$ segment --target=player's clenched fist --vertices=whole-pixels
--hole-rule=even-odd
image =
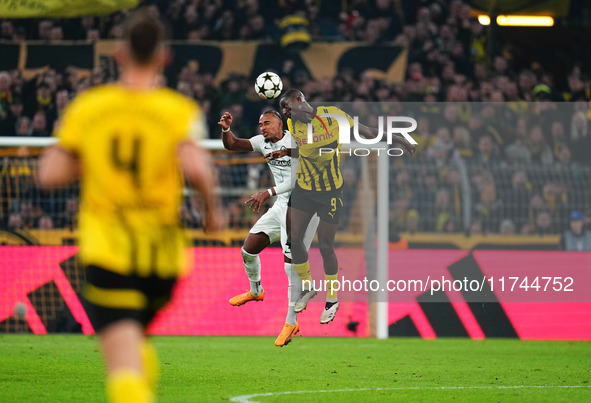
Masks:
[[[231,114],[229,112],[225,112],[221,117],[218,123],[222,128],[224,130],[228,130],[231,124],[233,119]]]

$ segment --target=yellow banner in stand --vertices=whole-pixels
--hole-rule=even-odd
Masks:
[[[133,8],[138,5],[139,0],[0,0],[0,17],[11,18],[52,17],[76,17],[90,15],[102,15],[112,13],[122,9]]]

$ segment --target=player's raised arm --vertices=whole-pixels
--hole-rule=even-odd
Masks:
[[[232,151],[253,151],[252,145],[250,141],[246,139],[237,138],[231,131],[232,116],[229,112],[225,112],[221,117],[218,123],[221,127],[223,144],[226,149]]]
[[[36,176],[37,185],[41,188],[58,188],[69,184],[78,178],[80,173],[80,162],[78,154],[80,133],[81,132],[77,118],[80,108],[80,103],[76,100],[68,106],[61,120],[60,126],[56,134],[59,140],[57,144],[46,149],[39,160]]]
[[[209,232],[214,232],[221,229],[221,216],[219,208],[220,203],[215,193],[215,188],[216,182],[210,158],[208,153],[200,147],[190,141],[185,141],[180,144],[177,151],[177,156],[180,167],[184,175],[188,180],[190,185],[199,191],[203,198],[205,203],[206,217],[206,230]]]
[[[403,146],[412,156],[416,151],[416,145],[412,144],[405,138],[401,135],[397,133],[392,135],[392,140],[397,143]],[[378,137],[379,133],[378,129],[369,127],[359,123],[358,126],[359,134],[365,138],[372,139]]]

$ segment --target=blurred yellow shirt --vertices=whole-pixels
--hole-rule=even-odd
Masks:
[[[188,266],[184,250],[185,244],[179,222],[179,209],[182,199],[183,183],[177,160],[177,149],[180,143],[205,137],[206,131],[199,106],[194,101],[166,88],[156,88],[147,90],[131,89],[118,84],[110,84],[91,89],[78,96],[67,109],[57,133],[59,146],[78,156],[82,162],[81,203],[79,218],[79,238],[81,258],[85,265],[96,265],[123,275],[136,274],[142,277],[156,275],[163,278],[175,277]]]

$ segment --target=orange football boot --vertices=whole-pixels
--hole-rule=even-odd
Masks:
[[[291,325],[287,323],[284,326],[280,334],[277,338],[274,344],[277,346],[282,347],[288,344],[292,339],[299,331],[299,325],[296,321],[296,325]]]
[[[263,301],[265,297],[265,294],[264,289],[258,296],[254,296],[250,291],[248,291],[242,294],[232,297],[229,301],[230,304],[234,306],[239,306],[251,301]]]

